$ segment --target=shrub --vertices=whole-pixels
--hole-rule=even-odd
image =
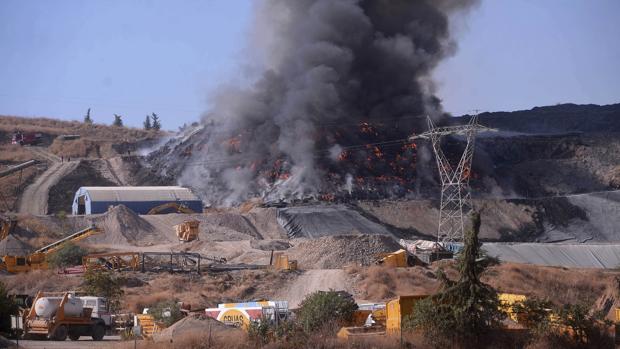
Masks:
[[[150,307],[149,308],[148,313],[152,315],[156,321],[164,323],[167,327],[173,324],[179,320],[183,317],[180,306],[176,300],[164,300],[166,301],[161,301]]]
[[[68,242],[63,244],[61,248],[52,254],[47,256],[47,262],[52,266],[58,268],[66,267],[71,266],[78,265],[82,264],[82,258],[89,253],[87,250],[71,242]]]
[[[120,308],[121,300],[124,293],[121,287],[123,281],[119,278],[114,276],[111,272],[95,269],[88,269],[84,275],[84,281],[81,290],[89,295],[101,297],[105,297],[108,301],[108,305],[111,311],[115,311]]]
[[[0,332],[8,333],[11,329],[10,315],[14,315],[17,314],[17,306],[14,302],[8,295],[7,289],[2,281],[0,281]]]
[[[303,329],[307,332],[319,330],[327,324],[340,323],[349,322],[352,318],[354,311],[357,310],[357,305],[351,296],[343,292],[331,291],[317,291],[307,296],[300,305],[298,316],[298,320]]]

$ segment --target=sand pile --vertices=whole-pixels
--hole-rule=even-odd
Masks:
[[[250,240],[250,246],[255,249],[266,251],[278,251],[285,250],[291,247],[291,245],[288,240]]]
[[[325,237],[309,240],[305,239],[292,241],[293,247],[286,252],[290,258],[298,260],[300,269],[326,269],[341,268],[346,265],[371,265],[376,259],[376,255],[381,253],[397,251],[400,247],[398,243],[389,236],[379,235],[343,235],[339,236]]]
[[[0,255],[12,255],[21,256],[26,255],[32,251],[32,247],[31,246],[12,235],[8,235],[7,237],[0,242]]]
[[[210,333],[213,340],[221,339],[232,336],[239,336],[243,334],[241,330],[235,327],[228,326],[212,318],[207,317],[201,314],[193,314],[180,320],[152,337],[155,342],[170,342],[170,340],[176,341],[182,338],[194,336],[202,338],[206,341]]]
[[[169,236],[160,233],[148,222],[122,204],[109,209],[105,214],[93,219],[93,223],[103,230],[103,233],[94,235],[87,240],[91,243],[112,244],[129,244],[141,246],[164,243],[174,241]]]

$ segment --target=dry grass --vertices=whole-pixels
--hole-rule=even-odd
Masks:
[[[612,282],[616,276],[620,276],[620,272],[596,269],[571,269],[555,267],[546,267],[522,264],[507,263],[490,268],[482,278],[483,281],[491,285],[501,292],[524,294],[541,298],[546,298],[557,304],[578,303],[584,302],[590,305],[605,292],[608,284]]]
[[[143,308],[154,304],[161,300],[173,297],[190,304],[195,309],[217,306],[218,303],[260,299],[267,299],[273,296],[278,290],[274,285],[284,284],[287,280],[297,274],[282,272],[277,272],[269,270],[248,270],[226,273],[206,274],[202,276],[186,275],[151,274],[155,277],[145,286],[126,289],[124,303],[127,309],[136,312],[141,312]]]
[[[16,193],[16,189],[21,182],[21,191],[25,188],[27,184],[33,181],[38,172],[37,167],[30,167],[23,170],[21,174],[21,181],[19,172],[14,173],[0,179],[0,212],[5,211],[12,211],[16,208],[18,196]]]
[[[82,282],[82,278],[79,276],[59,275],[54,270],[36,270],[29,272],[3,276],[2,280],[7,287],[8,293],[27,294],[34,295],[38,291],[65,291],[76,290]]]
[[[33,159],[33,154],[27,149],[19,145],[9,144],[0,144],[0,163],[5,163],[14,164],[24,162]]]
[[[548,299],[557,304],[582,303],[592,304],[605,293],[609,285],[614,283],[614,279],[620,275],[620,271],[616,271],[592,269],[571,269],[509,263],[505,263],[490,268],[482,275],[482,281],[489,284],[501,292],[522,294]],[[440,284],[435,277],[435,272],[439,264],[435,263],[432,268],[417,267],[407,268],[387,268],[376,266],[364,269],[354,268],[347,269],[354,281],[359,298],[374,301],[383,301],[400,295],[421,294],[431,294],[439,290]],[[455,279],[457,274],[451,263],[441,262],[448,277]]]
[[[157,131],[146,131],[138,128],[118,127],[99,124],[93,124],[91,125],[76,121],[64,121],[47,118],[29,118],[13,116],[0,116],[0,131],[13,132],[16,128],[26,132],[39,132],[52,135],[69,134],[78,134],[84,137],[95,140],[118,141],[126,141],[136,139],[153,138],[157,135]]]

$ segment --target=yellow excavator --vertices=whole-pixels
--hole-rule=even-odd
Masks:
[[[7,255],[2,256],[2,260],[0,264],[0,269],[4,269],[10,273],[27,272],[33,270],[44,269],[48,269],[47,256],[56,251],[66,242],[76,242],[103,231],[93,225],[77,232],[39,249],[28,255],[23,256]]]
[[[197,213],[185,205],[174,202],[170,202],[155,207],[149,210],[147,214],[150,215],[160,214],[165,212],[170,213],[183,213],[188,214]]]

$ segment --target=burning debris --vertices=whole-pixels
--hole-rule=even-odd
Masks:
[[[429,75],[439,61],[453,52],[456,44],[450,39],[448,20],[451,14],[468,9],[475,1],[407,1],[403,0],[377,1],[352,0],[338,1],[309,0],[299,1],[268,0],[257,5],[254,23],[255,42],[264,72],[249,89],[220,89],[213,99],[213,108],[203,119],[204,129],[193,135],[200,147],[194,146],[189,159],[168,161],[178,167],[180,184],[194,187],[209,203],[234,204],[259,195],[267,201],[311,198],[329,199],[354,193],[363,197],[404,195],[414,190],[416,171],[416,147],[406,139],[413,133],[423,131],[427,113],[438,119],[442,114],[439,99],[433,95]]]

